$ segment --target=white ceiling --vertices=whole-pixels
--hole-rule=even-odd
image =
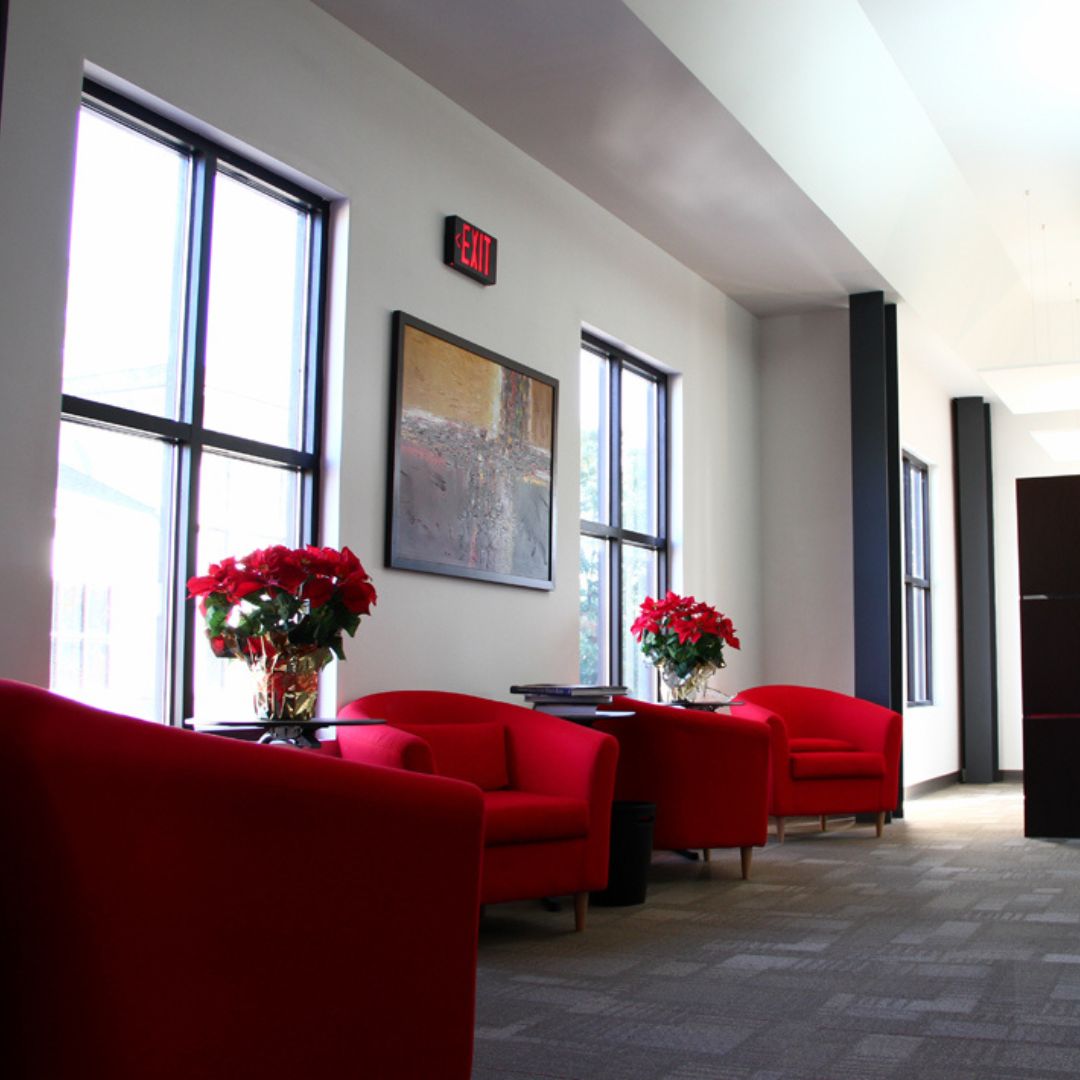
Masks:
[[[972,378],[965,392],[994,393],[976,374],[980,369],[1039,367],[1080,359],[1080,67],[1074,57],[1080,29],[1080,0],[315,0],[322,7],[758,315],[844,305],[851,292],[880,289],[908,306]]]

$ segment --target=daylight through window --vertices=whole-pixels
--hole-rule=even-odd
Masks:
[[[165,721],[251,711],[243,672],[212,657],[185,597],[184,581],[213,561],[273,543],[297,544],[312,539],[316,511],[323,276],[327,206],[316,196],[104,89],[88,82],[79,118],[63,365],[63,409],[53,562],[51,688],[73,697],[144,718]]]
[[[581,498],[579,590],[580,594],[580,681],[593,684],[624,683],[631,695],[648,700],[656,698],[656,671],[644,662],[629,629],[645,596],[663,594],[667,585],[667,411],[666,378],[662,373],[597,338],[584,336],[580,354]]]
[[[913,705],[930,704],[932,700],[931,661],[931,595],[929,529],[929,474],[927,466],[906,454],[903,463],[905,515],[905,590],[907,702]]]

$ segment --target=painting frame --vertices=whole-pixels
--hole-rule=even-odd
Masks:
[[[550,591],[555,587],[555,498],[558,380],[399,310],[393,313],[391,394],[386,521],[386,567]]]

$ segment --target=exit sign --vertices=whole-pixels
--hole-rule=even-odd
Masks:
[[[445,220],[444,249],[444,260],[446,264],[485,285],[494,285],[496,280],[497,239],[490,234],[457,216],[448,216]]]

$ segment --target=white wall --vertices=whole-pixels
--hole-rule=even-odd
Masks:
[[[744,649],[730,658],[732,685],[760,681],[763,633],[758,571],[759,472],[754,357],[755,321],[746,312],[305,0],[12,0],[0,145],[0,322],[4,327],[0,373],[0,577],[13,612],[0,629],[0,674],[47,683],[49,606],[48,553],[55,474],[67,236],[75,120],[84,65],[90,64],[341,199],[337,220],[332,324],[333,410],[340,409],[340,425],[329,425],[326,543],[349,543],[371,570],[381,596],[375,615],[363,624],[339,673],[338,698],[397,686],[438,687],[505,697],[510,682],[577,677],[577,354],[582,323],[600,327],[680,373],[686,526],[679,546],[682,586],[723,606],[743,632]],[[391,312],[397,307],[559,378],[556,590],[546,593],[382,568]],[[487,290],[441,266],[441,223],[445,214],[459,213],[499,237],[499,284]]]
[[[851,694],[854,687],[854,659],[850,404],[848,313],[844,310],[762,319],[761,334],[762,584],[764,631],[767,648],[763,663],[763,681],[815,685]]]
[[[807,683],[851,693],[854,685],[850,400],[848,314],[845,310],[765,319],[761,324],[762,560],[766,652],[762,663],[765,681]],[[904,768],[905,786],[957,772],[959,764],[955,559],[950,392],[934,375],[938,346],[921,332],[910,311],[901,305],[898,323],[901,445],[931,467],[935,705],[905,709]]]
[[[959,679],[957,641],[958,613],[956,570],[954,474],[952,441],[951,392],[940,382],[936,343],[924,334],[908,307],[898,308],[899,397],[901,447],[929,466],[931,588],[932,684],[933,705],[904,707],[904,783],[906,787],[960,771]]]

